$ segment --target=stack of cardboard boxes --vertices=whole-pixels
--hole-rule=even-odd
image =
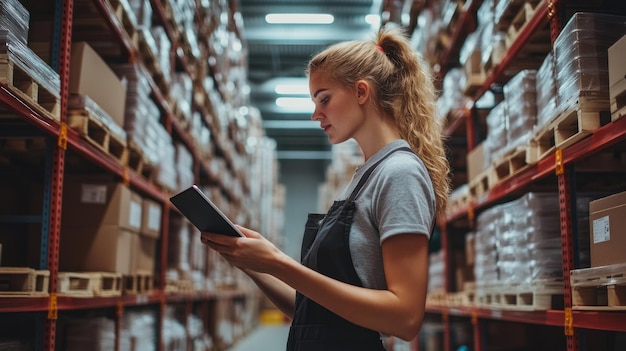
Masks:
[[[124,275],[153,274],[157,250],[157,242],[161,233],[161,220],[162,212],[161,205],[156,201],[141,197],[124,184],[103,176],[81,176],[68,178],[64,186],[62,222],[59,265],[60,271],[79,272],[116,272]]]

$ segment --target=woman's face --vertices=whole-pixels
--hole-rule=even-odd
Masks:
[[[315,105],[315,109],[312,115],[312,121],[318,121],[332,144],[340,143],[354,137],[358,129],[362,124],[364,118],[358,103],[356,92],[327,78],[326,74],[320,73],[311,73],[309,79],[310,91],[312,99]]]

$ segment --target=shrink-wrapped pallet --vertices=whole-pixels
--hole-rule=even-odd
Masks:
[[[554,43],[554,50],[558,105],[564,111],[576,103],[581,96],[605,100],[609,100],[608,71],[608,48],[626,33],[626,17],[606,14],[580,12],[574,14],[564,27]]]

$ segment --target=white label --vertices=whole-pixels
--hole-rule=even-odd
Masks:
[[[604,216],[593,221],[593,240],[594,244],[595,244],[611,240],[610,239],[610,231],[609,216]]]
[[[149,205],[148,222],[148,228],[156,231],[160,230],[161,224],[161,208],[158,206],[152,205]]]
[[[81,202],[91,204],[106,204],[107,198],[107,187],[108,186],[104,185],[82,184],[81,189]]]
[[[142,211],[141,204],[136,202],[131,201],[130,206],[130,216],[129,221],[130,221],[129,225],[134,228],[138,228],[137,229],[141,228],[141,219]]]

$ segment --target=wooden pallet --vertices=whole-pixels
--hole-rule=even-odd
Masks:
[[[464,69],[466,77],[466,82],[463,88],[463,92],[465,96],[472,96],[477,90],[483,86],[487,78],[487,75],[481,63],[481,50],[474,50],[469,56],[466,61],[464,65]]]
[[[511,47],[512,43],[514,43],[518,36],[523,31],[525,27],[533,17],[539,5],[542,1],[538,0],[530,0],[523,3],[518,9],[517,14],[513,18],[510,23],[506,31],[506,37],[505,39],[507,47]]]
[[[58,277],[58,293],[61,295],[76,297],[100,297],[121,296],[122,290],[121,283],[122,275],[118,273],[100,272],[59,272]]]
[[[597,129],[608,122],[609,106],[608,101],[603,99],[589,98],[581,96],[577,102],[560,114],[557,118],[546,125],[538,129],[531,138],[530,145],[528,150],[526,162],[530,164],[535,163],[558,148],[563,149],[589,136]]]
[[[150,181],[154,180],[156,174],[156,170],[155,166],[148,161],[140,147],[136,143],[131,140],[128,140],[127,145],[127,164],[130,169],[141,175],[145,178]]]
[[[48,296],[49,278],[49,270],[36,270],[24,267],[0,267],[0,297],[14,297],[37,296]]]
[[[54,120],[60,121],[60,99],[40,85],[31,75],[12,62],[10,57],[5,54],[0,54],[0,82],[4,85],[13,93],[25,101],[43,115]]]
[[[166,283],[166,287],[165,289],[166,293],[183,294],[191,294],[195,292],[193,281],[186,279],[179,279],[177,280],[168,280]]]
[[[113,0],[109,0],[112,7],[115,15],[117,19],[129,37],[134,46],[137,47],[138,45],[138,31],[135,24],[136,20],[132,20],[131,15],[134,19],[134,14],[132,13],[132,9],[127,7],[125,1]]]
[[[432,291],[427,294],[426,303],[426,305],[433,306],[447,306],[448,302],[448,298],[447,296],[448,294],[444,291]]]
[[[469,206],[470,202],[470,198],[469,187],[463,187],[461,190],[457,189],[449,198],[447,209],[447,214],[450,215],[455,213],[461,209],[465,209]]]
[[[109,128],[101,121],[96,118],[87,110],[70,110],[68,113],[67,125],[71,128],[78,132],[83,138],[106,154],[112,157],[122,165],[127,165],[127,155],[126,140],[123,140],[109,130]]]
[[[572,290],[572,299],[573,309],[578,310],[593,310],[626,311],[626,264],[620,264],[616,265],[604,266],[575,270],[571,271],[570,279]]]
[[[475,306],[475,301],[476,295],[475,291],[458,291],[460,292],[448,293],[447,296],[447,306],[454,307],[471,307]]]
[[[489,308],[495,308],[508,310],[525,311],[536,311],[562,308],[564,299],[563,282],[556,279],[554,280],[536,280],[529,283],[494,282],[490,284],[486,284],[477,289],[476,296],[476,301],[477,305]]]
[[[477,199],[486,194],[495,184],[495,171],[493,167],[490,167],[477,175],[474,179],[470,180],[468,184],[469,188],[470,199]]]
[[[148,273],[137,273],[130,275],[123,275],[123,292],[125,295],[129,295],[146,294],[151,292],[154,288],[153,274]]]
[[[501,182],[522,171],[528,167],[527,159],[528,147],[527,145],[521,145],[493,162],[495,183]]]

